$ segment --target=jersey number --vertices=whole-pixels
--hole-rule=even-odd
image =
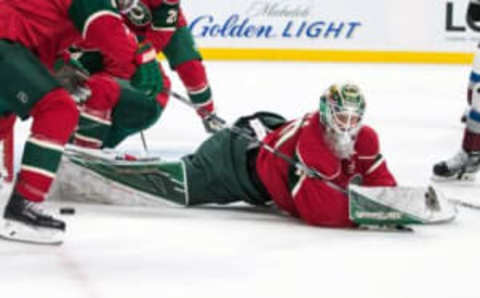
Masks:
[[[170,9],[168,12],[168,16],[166,21],[168,25],[169,24],[173,24],[176,23],[178,16],[178,11],[174,9]]]

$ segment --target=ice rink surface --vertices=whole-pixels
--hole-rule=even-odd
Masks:
[[[393,233],[327,229],[307,226],[293,219],[261,209],[238,205],[230,207],[190,209],[176,208],[137,208],[67,204],[76,207],[77,214],[66,218],[68,225],[67,239],[61,247],[39,246],[2,241],[0,245],[0,297],[95,298],[235,298],[296,297],[394,298],[415,297],[450,298],[479,297],[480,211],[461,209],[457,220],[453,224],[417,227],[415,233]],[[365,123],[372,125],[380,135],[382,150],[392,171],[401,185],[427,185],[433,163],[455,154],[460,146],[463,128],[459,120],[466,105],[466,89],[469,72],[469,66],[276,63],[244,63],[206,62],[219,114],[230,122],[239,116],[261,110],[275,111],[293,119],[317,108],[319,95],[331,82],[348,80],[356,82],[363,88],[367,98],[367,111]],[[168,107],[158,124],[146,132],[150,151],[171,158],[193,150],[206,136],[199,120],[191,109],[172,98]],[[141,151],[140,136],[134,136],[121,147],[126,150]],[[17,146],[21,145],[28,132],[28,123],[17,125]],[[176,76],[172,75],[174,91],[183,92]]]

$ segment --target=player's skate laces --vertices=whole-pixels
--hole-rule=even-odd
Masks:
[[[440,162],[434,165],[433,170],[434,178],[445,179],[469,180],[474,179],[475,174],[477,173],[480,168],[480,153],[477,152],[473,153],[468,153],[462,150],[448,160]]]

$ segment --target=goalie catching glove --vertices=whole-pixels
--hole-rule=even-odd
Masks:
[[[137,69],[131,79],[131,84],[136,88],[142,91],[149,96],[155,96],[162,91],[163,87],[163,80],[161,72],[156,57],[156,52],[153,46],[149,43],[145,43],[140,45],[137,51],[136,59]]]

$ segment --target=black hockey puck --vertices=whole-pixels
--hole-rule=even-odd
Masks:
[[[62,207],[64,208],[60,208],[60,214],[67,215],[71,215],[75,214],[75,209],[71,207]]]

